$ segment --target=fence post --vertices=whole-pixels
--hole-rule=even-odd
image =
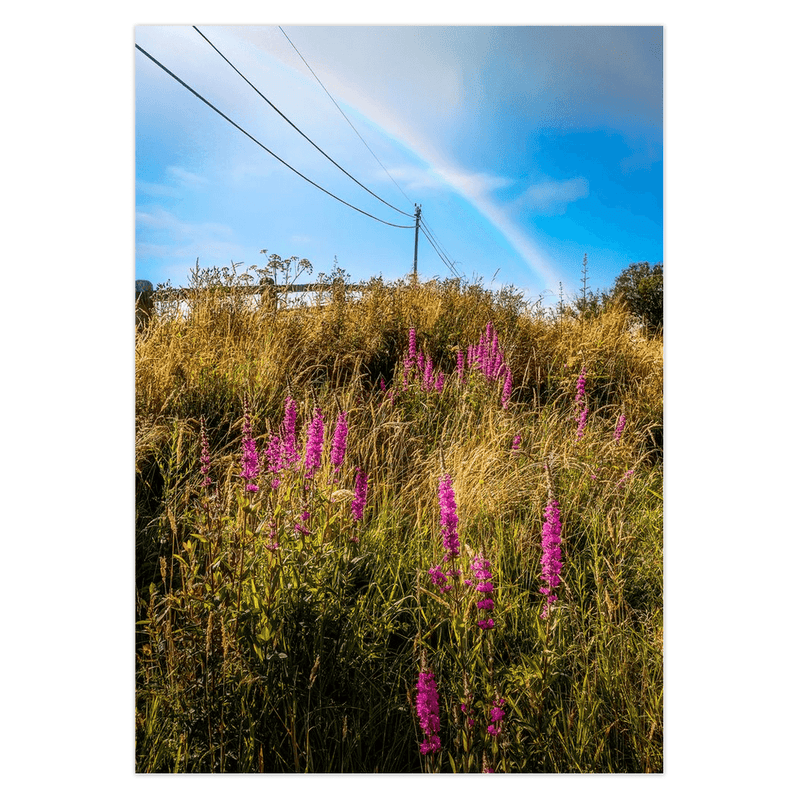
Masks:
[[[275,287],[274,279],[267,277],[263,277],[259,285],[261,289],[261,303],[270,311],[274,311],[277,305],[277,293]]]
[[[136,326],[137,330],[144,330],[150,321],[153,311],[153,286],[151,282],[146,280],[136,280],[135,285],[136,290],[135,295]]]

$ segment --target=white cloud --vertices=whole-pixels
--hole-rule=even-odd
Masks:
[[[589,183],[583,176],[560,181],[550,180],[541,182],[528,187],[522,195],[516,200],[516,204],[521,208],[542,213],[553,214],[564,214],[567,204],[589,196]]]
[[[197,188],[208,184],[208,179],[204,177],[188,171],[180,167],[174,166],[168,166],[166,172],[182,186],[189,188]]]

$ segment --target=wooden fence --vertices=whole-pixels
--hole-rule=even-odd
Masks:
[[[356,290],[363,288],[364,283],[346,284],[340,280],[336,280],[331,283],[315,283],[282,285],[274,283],[273,279],[267,278],[258,284],[230,287],[230,293],[260,295],[260,302],[271,310],[277,307],[277,297],[279,293],[331,292],[335,295],[337,291]],[[136,280],[136,294],[135,304],[137,329],[144,329],[152,317],[157,301],[188,299],[208,290],[202,289],[175,288],[155,290],[151,282],[146,280]]]

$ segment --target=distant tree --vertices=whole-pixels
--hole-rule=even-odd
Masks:
[[[632,263],[617,277],[611,294],[614,299],[623,301],[631,313],[641,321],[648,333],[659,333],[663,331],[663,262],[652,266],[647,262]]]

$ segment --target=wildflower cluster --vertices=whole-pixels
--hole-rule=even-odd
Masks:
[[[440,479],[439,492],[441,530],[445,552],[444,563],[457,561],[459,555],[460,545],[457,528],[458,524],[458,518],[451,476],[447,474]],[[450,591],[453,587],[448,582],[448,578],[457,578],[461,571],[453,567],[446,572],[440,564],[429,569],[428,573],[435,587],[442,593]]]
[[[408,355],[404,358],[403,389],[408,389],[411,381],[417,378],[423,390],[427,392],[435,391],[441,395],[444,387],[445,375],[440,371],[434,372],[434,368],[432,358],[424,354],[422,350],[417,348],[417,342],[416,331],[412,327],[409,331],[409,338]]]
[[[360,521],[363,517],[367,494],[368,484],[368,475],[359,468],[357,471],[355,483],[354,498],[351,505],[352,516],[355,521]]]
[[[614,436],[614,440],[617,441],[621,438],[625,426],[626,420],[625,414],[623,412],[619,418],[615,429]]]
[[[497,698],[493,706],[490,711],[490,723],[487,728],[487,733],[495,738],[500,734],[502,721],[505,716],[505,712],[502,707],[505,703],[504,698]]]
[[[501,402],[504,409],[508,407],[513,387],[513,380],[511,371],[505,359],[505,355],[500,347],[497,333],[490,320],[482,334],[478,344],[469,346],[467,356],[468,366],[482,373],[490,381],[498,382],[503,381],[503,387],[501,397]]]
[[[542,531],[542,548],[543,552],[541,560],[542,570],[542,579],[545,584],[539,591],[545,595],[546,605],[541,615],[542,619],[547,616],[550,606],[558,599],[555,590],[561,582],[560,574],[562,569],[561,552],[561,527],[559,507],[558,502],[551,497],[550,501],[545,510],[545,521]]]
[[[420,750],[423,755],[433,754],[441,750],[441,741],[439,735],[440,725],[438,689],[433,671],[422,670],[419,675],[417,686],[416,711],[419,718],[420,726],[425,736],[425,740],[420,746]]]
[[[249,404],[245,397],[244,408],[244,416],[242,442],[242,451],[241,462],[242,470],[239,476],[244,479],[246,484],[245,489],[250,492],[257,492],[259,488],[254,482],[259,473],[259,457],[252,432]]]
[[[306,477],[312,478],[321,465],[321,460],[324,436],[324,424],[323,415],[319,408],[317,408],[309,425],[307,435],[305,465]]]
[[[477,624],[483,630],[495,628],[495,622],[488,614],[494,610],[494,602],[493,598],[494,586],[492,582],[491,566],[489,560],[484,558],[482,553],[471,561],[470,566],[476,580],[475,589],[477,593],[481,594],[482,598],[477,601],[476,606],[482,615]]]
[[[337,419],[337,425],[334,434],[333,443],[331,449],[331,462],[334,467],[334,471],[338,472],[343,462],[346,448],[348,430],[347,419],[347,412],[342,412]]]

